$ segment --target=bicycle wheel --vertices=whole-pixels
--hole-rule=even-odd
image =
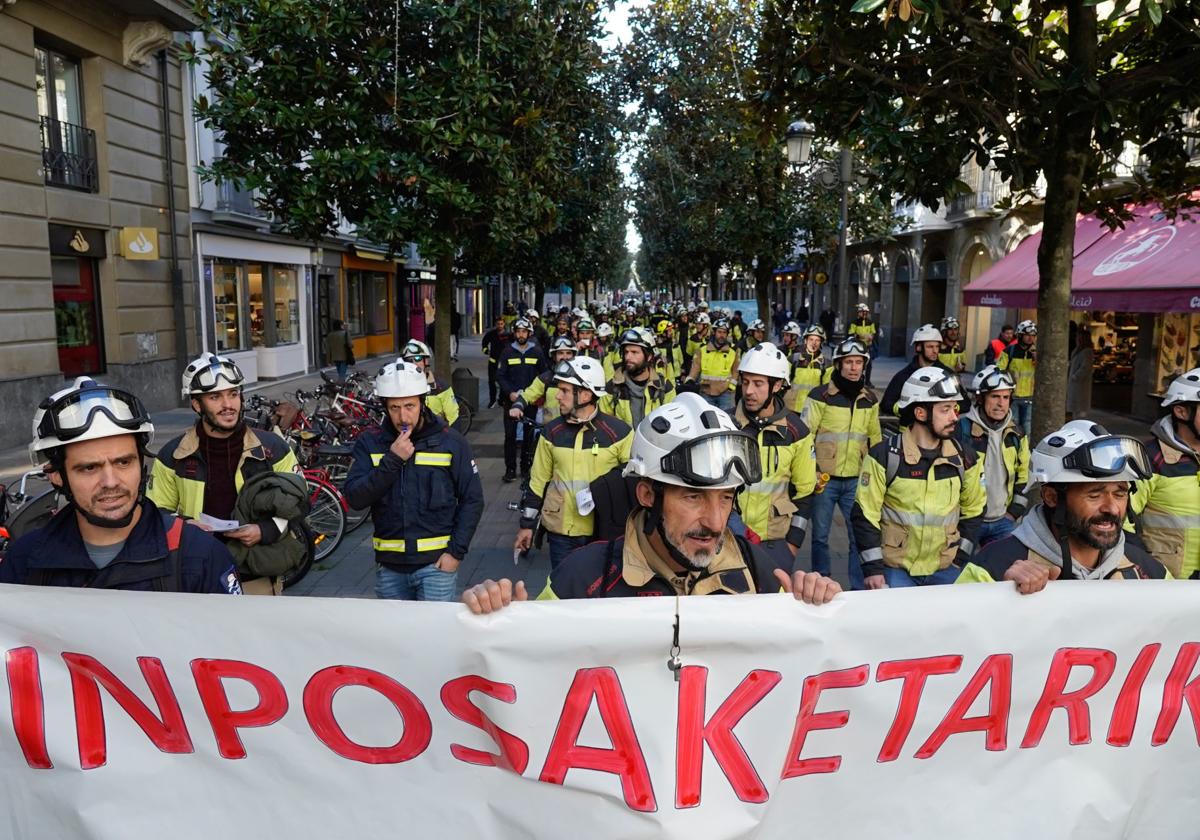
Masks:
[[[473,422],[473,413],[469,404],[462,400],[456,398],[459,410],[459,415],[453,427],[464,436],[470,432]]]
[[[315,559],[314,535],[308,527],[302,523],[301,525],[307,536],[306,542],[308,549],[305,559],[300,565],[281,576],[282,588],[286,590],[304,578],[311,569]]]
[[[340,494],[330,485],[307,478],[310,496],[310,511],[305,521],[312,532],[314,548],[314,561],[321,561],[335,550],[346,532],[346,519]]]
[[[325,469],[329,478],[329,482],[341,491],[349,471],[349,465],[345,461],[339,460],[320,461],[319,467]],[[346,512],[346,533],[350,533],[366,521],[370,514],[370,508],[362,509],[349,508]]]
[[[11,538],[15,539],[29,532],[42,527],[49,523],[57,508],[58,491],[54,489],[49,489],[30,499],[19,508],[12,512],[6,525]]]

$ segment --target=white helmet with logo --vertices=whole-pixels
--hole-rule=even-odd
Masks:
[[[206,352],[187,365],[182,375],[182,395],[184,399],[194,396],[242,387],[245,379],[239,367],[231,359],[210,352]]]
[[[605,388],[606,379],[601,363],[589,357],[578,357],[571,360],[564,360],[557,365],[554,371],[554,381],[559,382],[565,382],[590,391],[598,397],[602,396],[606,393]]]
[[[432,358],[432,352],[427,343],[414,339],[407,342],[403,349],[401,356],[402,360],[411,362],[423,359],[428,360]]]
[[[141,443],[143,448],[151,442],[154,430],[149,414],[137,397],[125,391],[98,383],[88,377],[78,377],[70,387],[55,392],[40,403],[33,419],[32,440],[29,449],[32,463],[37,466],[45,461],[50,451],[73,443],[131,434],[144,436]]]
[[[994,364],[990,364],[981,369],[972,380],[971,389],[978,397],[993,391],[1015,390],[1015,383],[1010,374],[1002,370]]]
[[[532,333],[532,325],[526,318],[517,318],[513,324],[513,331],[520,330],[525,330]]]
[[[787,357],[772,342],[762,342],[757,344],[743,355],[738,368],[740,374],[760,375],[770,378],[789,380],[791,372],[791,365]]]
[[[680,486],[713,489],[733,489],[761,481],[761,465],[758,444],[754,437],[740,430],[728,414],[712,406],[696,393],[682,393],[671,402],[654,410],[638,424],[631,449],[630,458],[622,474]]]
[[[832,357],[835,362],[847,357],[858,356],[869,361],[869,353],[866,348],[860,340],[856,338],[850,337],[843,340],[835,346]]]
[[[1031,320],[1023,320],[1017,324],[1015,331],[1015,335],[1037,335],[1037,325]]]
[[[1169,386],[1161,404],[1164,408],[1178,404],[1195,403],[1200,403],[1200,368],[1195,368],[1175,378]]]
[[[374,381],[374,395],[381,399],[421,396],[428,394],[430,388],[426,375],[413,364],[406,361],[395,361],[384,366]]]
[[[792,334],[800,338],[802,331],[799,323],[793,320],[794,321],[788,321],[783,328],[782,333],[785,334]]]
[[[614,333],[614,329],[611,324],[604,322],[599,325],[596,332],[597,337],[603,340],[611,337]]]
[[[913,345],[930,341],[941,343],[943,338],[939,330],[932,324],[924,324],[917,329],[914,333],[911,342]]]
[[[1133,481],[1148,478],[1152,471],[1150,459],[1142,443],[1134,438],[1110,434],[1103,427],[1086,420],[1072,420],[1039,442],[1031,455],[1029,487],[1037,484],[1082,483],[1117,481]]]
[[[708,326],[711,322],[710,316],[705,312],[698,312],[693,319],[693,323],[698,326],[703,325]]]
[[[916,370],[908,378],[902,388],[901,394],[895,405],[897,412],[913,405],[953,401],[960,402],[965,399],[958,376],[942,368],[931,366]]]

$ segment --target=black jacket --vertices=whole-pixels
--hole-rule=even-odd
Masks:
[[[909,376],[921,367],[915,355],[908,365],[897,373],[889,383],[882,398],[880,410],[883,415],[896,415],[895,404],[901,396],[902,389]],[[939,360],[934,362],[932,366],[940,368],[948,372],[953,373],[948,367]]]

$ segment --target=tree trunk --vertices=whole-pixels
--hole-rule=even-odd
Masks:
[[[769,297],[771,293],[773,274],[772,264],[765,260],[760,260],[759,265],[754,269],[755,275],[755,288],[758,313],[758,317],[766,325],[771,324],[771,314]],[[771,330],[768,325],[767,336],[771,335]]]
[[[450,382],[450,343],[452,312],[454,305],[454,252],[447,252],[436,259],[436,273],[434,357],[434,370],[443,379]]]
[[[533,306],[543,317],[547,314],[544,312],[545,290],[545,281],[539,278],[534,281],[535,299]],[[522,317],[525,314],[521,313]]]
[[[716,258],[712,256],[709,260],[708,267],[710,287],[710,301],[722,299],[720,284],[720,261]]]
[[[1046,169],[1047,184],[1042,235],[1038,251],[1039,286],[1037,360],[1031,447],[1061,426],[1065,418],[1068,360],[1068,329],[1076,220],[1084,171],[1090,154],[1090,143],[1097,111],[1090,98],[1070,91],[1060,95],[1054,157]],[[1084,0],[1069,0],[1067,5],[1069,29],[1069,67],[1086,83],[1095,81],[1097,54],[1096,9]]]

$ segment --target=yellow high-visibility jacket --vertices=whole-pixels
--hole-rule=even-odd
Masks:
[[[814,355],[802,350],[792,357],[792,388],[790,397],[792,401],[792,409],[797,412],[802,412],[809,394],[813,389],[830,381],[833,369],[832,364],[822,351]]]
[[[1173,430],[1172,418],[1168,416],[1159,420],[1151,429],[1154,437],[1146,446],[1154,471],[1148,480],[1136,482],[1130,504],[1137,530],[1150,553],[1177,578],[1190,578],[1200,573],[1200,457],[1179,441]]]
[[[701,346],[693,357],[688,379],[698,381],[701,392],[710,396],[720,396],[723,392],[736,389],[736,378],[734,374],[738,366],[739,354],[731,342],[727,342],[720,350],[711,341]]]
[[[1019,341],[1006,348],[997,360],[997,365],[1001,370],[1009,372],[1015,380],[1014,398],[1031,398],[1033,394],[1036,365],[1036,347],[1023,347]]]
[[[786,539],[788,543],[799,548],[809,527],[812,494],[815,487],[816,477],[812,453],[812,442],[809,430],[800,417],[777,402],[778,411],[765,422],[748,417],[742,404],[737,405],[734,418],[737,425],[757,438],[762,468],[762,479],[744,489],[739,499],[741,518],[748,528],[764,540]]]
[[[882,440],[879,418],[879,402],[871,389],[865,387],[852,399],[831,381],[810,391],[801,416],[813,435],[817,470],[832,477],[845,478],[860,475],[862,462],[869,448]]]
[[[618,366],[606,386],[606,394],[600,399],[600,412],[616,417],[633,427],[633,415],[630,403],[632,396],[628,387],[623,363]],[[651,371],[649,378],[645,384],[644,397],[645,402],[643,418],[662,405],[671,402],[676,394],[673,383],[663,378],[658,371]]]

